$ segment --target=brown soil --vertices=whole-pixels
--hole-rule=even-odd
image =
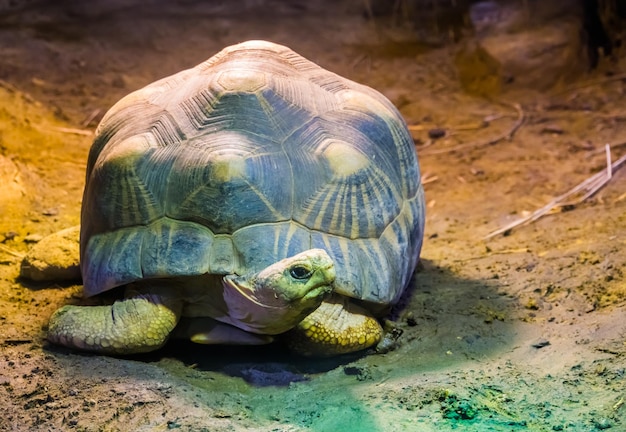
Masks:
[[[360,2],[240,2],[238,12],[227,2],[189,2],[27,2],[0,17],[0,214],[0,430],[29,431],[71,430],[84,431],[176,430],[185,431],[409,431],[626,430],[626,281],[626,172],[617,172],[611,182],[591,199],[489,240],[483,238],[497,228],[540,207],[606,166],[604,143],[612,143],[614,159],[626,152],[623,110],[626,81],[606,76],[607,65],[560,92],[508,91],[498,102],[465,95],[454,73],[454,44],[417,45],[414,32],[402,25],[366,19]],[[321,361],[295,358],[273,349],[208,347],[176,342],[152,355],[121,358],[81,354],[49,345],[45,340],[46,320],[58,306],[79,300],[80,287],[28,283],[18,279],[20,259],[34,240],[78,223],[86,157],[97,121],[114,102],[134,89],[208,58],[225,46],[248,39],[265,39],[285,44],[328,69],[383,91],[400,109],[415,131],[429,206],[423,258],[405,307],[394,316],[404,332],[398,349],[387,354],[346,357]],[[484,144],[512,129],[519,115],[513,104],[521,105],[525,122],[511,138]],[[435,127],[448,132],[434,142],[427,135]],[[613,73],[624,69],[624,63],[609,65]],[[462,144],[467,146],[447,153],[440,150]]]

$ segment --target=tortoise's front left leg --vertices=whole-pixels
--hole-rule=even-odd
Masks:
[[[160,288],[143,288],[139,290],[129,290],[127,297],[109,306],[79,306],[67,305],[57,310],[50,319],[47,339],[53,343],[81,350],[105,354],[132,354],[153,351],[163,346],[180,319],[183,306],[182,300],[171,296],[172,289],[167,287]]]
[[[314,312],[309,315],[287,334],[287,342],[290,349],[299,354],[307,356],[326,357],[353,352],[365,349],[375,345],[383,338],[383,329],[377,320],[366,310],[354,304],[344,297],[339,295],[333,295],[329,300],[325,300]]]

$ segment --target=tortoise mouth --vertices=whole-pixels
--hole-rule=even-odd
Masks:
[[[312,300],[320,299],[325,300],[331,295],[334,290],[333,285],[323,285],[313,289],[299,300],[306,302]]]

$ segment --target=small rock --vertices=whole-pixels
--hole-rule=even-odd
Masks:
[[[43,236],[38,234],[30,234],[25,237],[23,241],[26,243],[36,243],[40,242],[43,238]]]
[[[413,327],[417,325],[417,322],[412,312],[409,312],[406,317],[406,323],[409,327]]]
[[[533,310],[539,310],[539,306],[536,299],[530,298],[526,303],[524,306],[526,309]]]
[[[559,135],[564,134],[564,130],[558,126],[554,125],[547,125],[542,128],[540,132],[543,134],[557,134]]]
[[[593,423],[596,429],[600,430],[604,430],[612,428],[612,424],[611,420],[605,417],[600,417],[602,418],[595,419],[594,418]]]
[[[18,233],[14,231],[9,231],[4,233],[3,234],[4,238],[2,241],[3,243],[7,241],[13,240],[14,238],[18,236]]]
[[[54,216],[58,215],[59,211],[57,208],[50,208],[42,211],[42,214],[45,216]]]
[[[375,349],[376,353],[381,354],[385,354],[397,348],[398,344],[398,340],[403,333],[403,330],[398,327],[392,321],[386,320],[384,327],[384,334],[382,340],[376,345]]]
[[[434,139],[438,139],[444,137],[446,134],[446,130],[442,128],[433,128],[428,131],[428,134],[429,138]]]
[[[182,427],[182,425],[177,417],[175,420],[169,420],[167,423],[167,429],[170,430],[178,429]]]
[[[46,86],[46,82],[40,78],[34,77],[31,79],[31,81],[35,86],[42,87]]]
[[[80,280],[79,255],[79,238],[80,226],[75,226],[50,235],[42,239],[30,249],[22,261],[20,272],[21,277],[35,281],[47,281]]]
[[[532,344],[532,347],[537,349],[541,349],[542,348],[550,345],[550,343],[548,340],[544,339],[539,339],[538,341]]]
[[[372,378],[371,374],[368,367],[362,366],[344,366],[344,373],[349,376],[355,376],[358,381],[364,381]]]

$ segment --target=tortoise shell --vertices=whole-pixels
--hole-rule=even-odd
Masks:
[[[327,71],[283,46],[263,41],[251,41],[229,47],[198,66],[164,78],[124,97],[108,111],[99,126],[89,156],[81,219],[81,267],[87,297],[140,279],[203,275],[243,274],[259,270],[279,260],[312,248],[324,248],[336,262],[336,293],[378,304],[394,303],[408,284],[419,255],[423,236],[424,200],[415,148],[401,115],[381,93]]]

